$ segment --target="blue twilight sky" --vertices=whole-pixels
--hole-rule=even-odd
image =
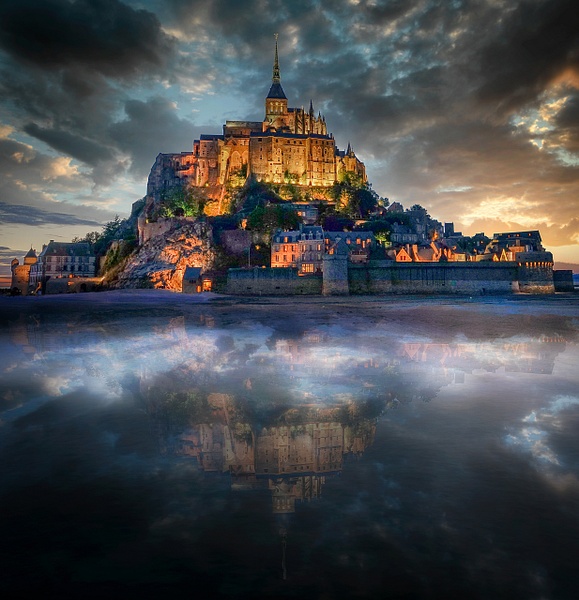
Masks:
[[[350,142],[367,167],[370,182],[379,194],[406,206],[419,202],[441,221],[455,221],[455,228],[467,234],[538,228],[557,261],[579,263],[579,14],[572,0],[345,0],[1,0],[0,9],[0,274],[7,273],[10,259],[51,239],[64,241],[97,229],[116,215],[128,216],[131,204],[145,194],[147,174],[158,153],[188,151],[200,133],[220,133],[225,119],[262,119],[271,77],[275,32],[279,32],[281,81],[291,106],[313,105],[324,114],[341,150]]]

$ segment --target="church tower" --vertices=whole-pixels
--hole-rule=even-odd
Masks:
[[[286,125],[288,112],[287,107],[287,98],[282,88],[281,83],[278,55],[278,34],[275,34],[275,55],[274,59],[272,83],[265,103],[266,113],[265,117],[266,127],[273,129],[279,129]]]

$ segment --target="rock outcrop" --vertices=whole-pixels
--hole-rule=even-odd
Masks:
[[[122,288],[158,288],[182,292],[183,276],[187,267],[201,267],[204,273],[212,269],[216,258],[216,254],[211,227],[206,222],[183,219],[170,219],[164,228],[159,228],[160,233],[149,238],[127,262],[119,274],[115,287]]]

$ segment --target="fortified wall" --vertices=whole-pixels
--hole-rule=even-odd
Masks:
[[[227,281],[227,293],[238,295],[322,295],[322,275],[314,275],[306,277],[299,277],[297,268],[290,267],[282,268],[262,268],[256,267],[252,269],[229,269]]]
[[[398,263],[386,260],[372,261],[365,265],[357,265],[336,260],[335,256],[325,255],[323,276],[299,277],[297,268],[278,268],[230,269],[228,273],[227,292],[238,295],[308,295],[385,294],[467,294],[472,295],[526,293],[554,293],[553,272],[547,267],[533,267],[517,262],[441,263]]]
[[[477,295],[490,294],[507,294],[519,291],[518,270],[516,263],[422,263],[395,263],[391,261],[370,261],[369,265],[350,265],[348,272],[349,289],[351,294],[399,294],[452,293]]]

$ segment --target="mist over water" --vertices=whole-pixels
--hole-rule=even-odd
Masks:
[[[33,591],[43,597],[176,597],[184,594],[220,598],[576,598],[579,543],[579,303],[574,296],[472,300],[371,298],[237,300],[134,292],[58,297],[1,299],[0,322],[0,592],[10,597]]]

